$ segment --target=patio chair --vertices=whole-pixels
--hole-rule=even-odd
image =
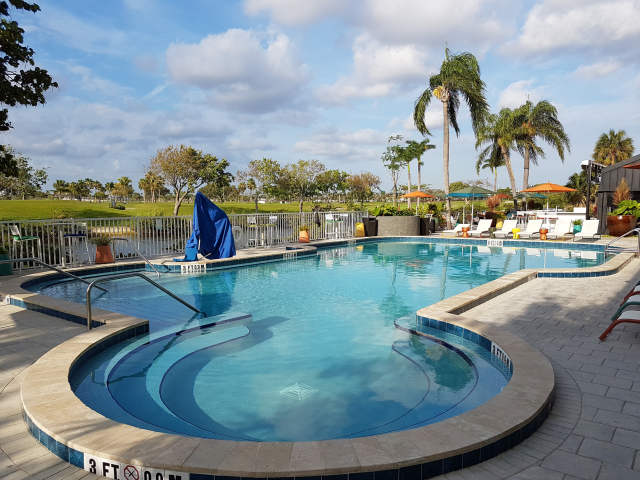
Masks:
[[[41,253],[42,251],[40,238],[36,236],[22,236],[18,225],[11,225],[10,229],[13,242],[13,258],[18,258],[23,258],[23,245],[25,245],[27,256],[29,255],[29,247],[28,242],[32,241],[36,241],[37,247],[37,255],[33,255],[36,258],[40,259],[42,258]],[[19,272],[21,272],[23,262],[19,262]],[[20,253],[19,257],[17,255],[17,250],[18,244],[20,247]],[[33,244],[32,246],[32,254],[33,254]]]
[[[605,339],[608,334],[618,325],[622,323],[633,323],[640,324],[640,311],[636,310],[630,311],[625,311],[626,308],[630,306],[640,306],[640,282],[625,296],[618,309],[611,318],[611,323],[599,338],[601,341]]]
[[[505,237],[505,238],[510,235],[512,235],[512,229],[517,228],[517,220],[505,220],[502,229],[494,232],[495,237]]]
[[[174,262],[189,262],[196,261],[198,260],[197,255],[198,257],[198,248],[194,247],[188,247],[186,248],[185,249],[185,257],[180,259],[173,259]]]
[[[476,229],[472,231],[468,231],[471,236],[475,236],[482,237],[482,234],[485,233],[489,236],[489,228],[491,228],[492,220],[490,219],[482,219],[484,220],[479,220],[478,225]]]
[[[595,242],[596,236],[601,238],[601,235],[597,233],[599,224],[598,218],[593,220],[585,220],[583,223],[581,232],[575,233],[573,237],[573,241],[576,241],[576,238],[581,239],[588,238],[592,238]]]
[[[556,239],[561,238],[562,241],[564,241],[564,236],[572,234],[572,228],[570,220],[558,220],[555,225],[553,232],[547,234],[547,239]]]
[[[540,235],[539,230],[541,229],[543,220],[539,219],[534,220],[529,220],[526,230],[519,233],[520,238],[533,238],[534,235]]]
[[[453,234],[454,236],[458,236],[459,233],[462,234],[462,228],[465,227],[469,227],[469,224],[457,224],[454,229],[448,230],[444,230],[441,232],[441,236],[444,236],[445,233],[449,234]]]

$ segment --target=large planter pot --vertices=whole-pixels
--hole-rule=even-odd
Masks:
[[[378,224],[378,236],[420,236],[420,216],[377,216]]]
[[[573,228],[573,234],[581,232],[582,228],[582,227],[581,223],[580,225],[574,225]]]
[[[310,236],[308,231],[300,231],[299,234],[299,243],[309,243],[310,241]]]
[[[13,267],[11,263],[6,263],[8,264],[0,264],[0,276],[8,275],[12,275],[13,273]],[[1,256],[0,254],[0,260],[8,260],[10,259],[10,255],[6,254],[2,254]]]
[[[113,253],[110,245],[104,245],[102,246],[96,246],[96,250],[95,263],[98,264],[103,264],[114,263]]]
[[[636,227],[637,219],[635,215],[612,215],[607,217],[607,227],[610,235],[617,237],[623,235],[631,230]]]

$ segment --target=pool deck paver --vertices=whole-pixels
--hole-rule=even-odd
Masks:
[[[640,326],[621,325],[602,343],[597,338],[609,322],[609,318],[626,292],[640,279],[640,260],[633,261],[614,276],[579,279],[543,278],[532,280],[464,312],[464,316],[500,326],[517,335],[538,349],[552,361],[556,378],[556,402],[551,415],[535,433],[521,444],[489,461],[439,477],[449,479],[575,479],[640,479]],[[21,416],[20,387],[27,369],[38,357],[53,347],[83,332],[84,327],[66,321],[0,303],[0,480],[40,479],[73,480],[102,478],[74,467],[56,457],[38,443],[27,431]],[[273,459],[258,450],[245,453],[237,444],[220,461],[221,465],[233,463],[271,462],[275,473],[283,469],[276,451]],[[351,443],[349,448],[339,444],[325,459],[334,455],[337,463],[343,456],[374,457],[386,451],[373,445]],[[211,458],[209,452],[216,450],[212,440],[202,440],[183,463],[195,466]],[[156,445],[151,435],[147,444],[160,455],[181,455],[181,445]],[[322,470],[323,452],[304,452],[301,456],[306,464],[314,458],[317,469]],[[312,447],[312,443],[293,445],[291,465],[295,470],[296,449]]]

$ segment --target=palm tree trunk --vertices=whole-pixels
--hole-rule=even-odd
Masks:
[[[444,121],[443,126],[444,133],[443,134],[443,162],[444,184],[444,191],[446,196],[450,193],[449,182],[449,129],[448,106],[449,95],[447,94],[442,95],[443,113],[443,117]],[[447,229],[452,229],[451,214],[451,202],[449,198],[446,198],[446,219]]]
[[[517,210],[517,206],[518,208],[517,201],[515,198],[516,190],[516,182],[511,163],[510,158],[509,151],[502,147],[502,152],[505,163],[508,173],[510,180],[512,192],[512,195],[514,195],[514,205]]]
[[[411,193],[411,181],[410,166],[410,162],[407,162],[408,183],[408,192],[406,193]],[[407,207],[410,211],[411,207],[411,200],[410,198],[407,199],[408,201]]]
[[[525,147],[524,158],[524,169],[523,186],[523,190],[528,188],[528,181],[529,175],[530,163],[529,146]]]
[[[494,190],[497,194],[497,168],[495,168],[494,171]]]
[[[418,171],[418,191],[421,191],[421,171],[420,158],[418,158],[418,167],[417,165]],[[417,206],[420,207],[420,198],[418,198],[417,201]]]

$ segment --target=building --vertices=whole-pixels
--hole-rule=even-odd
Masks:
[[[598,191],[596,200],[597,210],[597,216],[599,220],[599,232],[603,234],[607,233],[606,216],[614,209],[613,200],[613,192],[624,177],[631,191],[632,199],[640,201],[640,169],[622,168],[635,163],[640,163],[640,155],[636,155],[626,160],[604,168],[601,174],[601,183]]]

